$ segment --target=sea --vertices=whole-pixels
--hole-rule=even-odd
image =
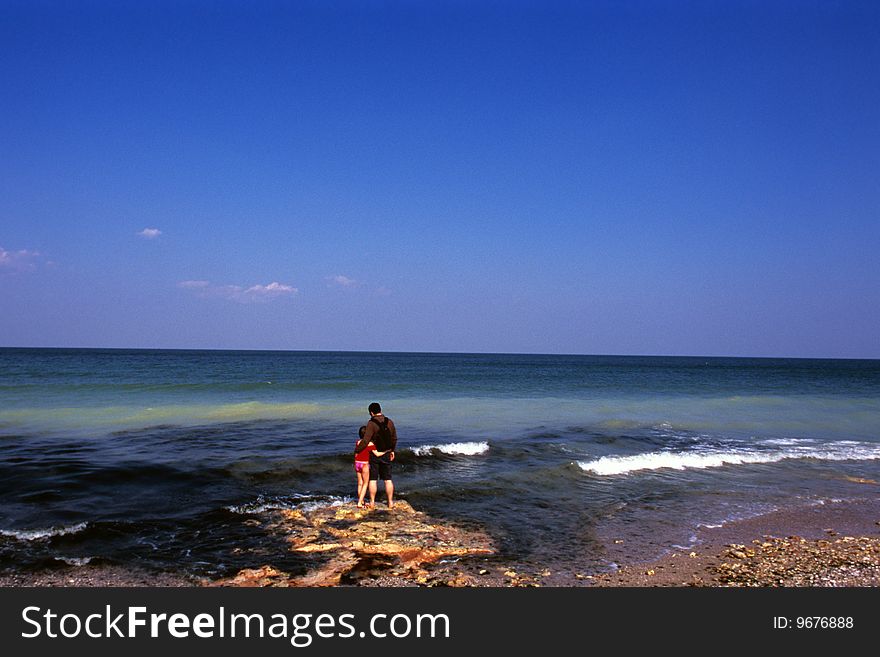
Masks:
[[[356,494],[352,451],[370,402],[379,402],[398,427],[399,444],[393,473],[397,496],[435,518],[485,530],[497,544],[499,562],[571,572],[603,572],[617,567],[609,545],[621,542],[646,559],[693,546],[698,530],[789,508],[877,498],[880,475],[880,361],[784,359],[493,354],[50,349],[0,349],[0,571],[8,573],[58,567],[109,564],[196,577],[216,578],[267,564],[295,574],[308,566],[265,530],[264,518],[278,509],[306,509],[351,503]]]

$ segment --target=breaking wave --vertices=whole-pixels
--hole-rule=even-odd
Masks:
[[[83,522],[74,525],[66,526],[58,526],[44,529],[22,530],[0,530],[0,535],[22,541],[32,541],[47,540],[59,536],[73,534],[82,531],[87,527],[88,523]]]
[[[608,456],[590,461],[581,461],[576,464],[583,470],[602,476],[626,474],[639,471],[649,471],[667,468],[676,470],[714,468],[729,465],[772,463],[788,459],[813,459],[827,461],[862,460],[880,459],[880,446],[846,441],[835,445],[827,445],[821,448],[813,446],[779,450],[753,451],[740,450],[686,451],[681,452],[661,451],[624,456]]]
[[[269,496],[259,495],[255,501],[237,505],[232,505],[225,507],[229,512],[246,515],[264,513],[269,511],[290,510],[312,511],[318,508],[339,506],[353,501],[352,497],[342,496],[293,494],[288,496]]]
[[[412,448],[413,453],[418,456],[427,456],[432,454],[435,450],[448,455],[459,455],[472,456],[486,453],[489,449],[489,443],[484,441],[482,442],[470,442],[452,443],[436,445],[424,445]]]

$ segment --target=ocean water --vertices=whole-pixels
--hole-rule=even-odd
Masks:
[[[501,562],[573,572],[597,572],[613,567],[608,541],[621,540],[646,557],[692,542],[696,529],[789,507],[877,497],[880,476],[880,361],[773,359],[304,352],[0,349],[0,569],[15,571],[64,564],[111,563],[205,576],[219,576],[267,563],[295,573],[306,567],[277,538],[263,533],[257,520],[276,509],[344,503],[355,495],[351,451],[369,402],[379,401],[398,426],[399,442],[394,478],[399,496],[429,514],[485,528],[497,541]]]

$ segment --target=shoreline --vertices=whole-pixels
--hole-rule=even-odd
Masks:
[[[589,577],[595,587],[760,586],[880,586],[880,498],[873,500],[839,500],[781,510],[698,530],[694,545],[685,549],[676,549],[654,559],[624,561],[617,571]]]
[[[686,549],[675,549],[658,558],[627,557],[625,541],[616,539],[606,546],[610,559],[621,564],[618,570],[606,573],[552,572],[548,570],[525,573],[504,565],[502,557],[473,557],[427,564],[418,568],[418,578],[395,567],[378,570],[359,580],[336,580],[335,586],[423,586],[500,587],[545,586],[578,587],[848,586],[880,586],[880,498],[851,501],[840,500],[782,510],[697,530],[695,545]],[[166,572],[153,572],[131,567],[102,564],[48,568],[36,572],[0,573],[0,587],[177,587],[204,586],[310,586],[301,580],[288,580],[268,565],[240,572],[237,576],[214,580]],[[397,514],[383,513],[374,517],[390,524],[398,521]],[[450,530],[450,526],[425,518],[438,533]]]

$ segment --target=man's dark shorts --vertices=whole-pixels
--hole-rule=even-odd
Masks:
[[[392,463],[390,459],[390,454],[385,454],[378,458],[371,455],[370,460],[370,472],[369,479],[372,481],[376,481],[380,479],[384,481],[392,479]]]

